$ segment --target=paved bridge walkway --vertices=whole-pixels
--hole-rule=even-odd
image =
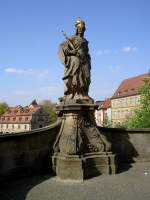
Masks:
[[[0,183],[1,184],[0,189],[0,200],[150,200],[150,163],[137,163],[127,170],[121,172],[116,175],[106,176],[102,175],[83,182],[64,182],[60,181],[55,177],[51,177],[48,175],[37,176],[31,177],[15,180],[8,181],[4,183]]]

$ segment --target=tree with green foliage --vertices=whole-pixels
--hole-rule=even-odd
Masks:
[[[8,109],[8,104],[5,102],[0,102],[0,115],[4,114]]]
[[[121,127],[132,128],[150,128],[150,70],[148,74],[148,76],[142,81],[144,81],[144,85],[141,87],[139,91],[140,95],[140,108],[136,110],[135,111],[134,116],[133,114],[132,118],[127,120],[121,124]]]
[[[57,119],[56,110],[56,103],[54,103],[49,100],[44,100],[40,102],[39,105],[41,105],[44,110],[45,111],[49,114],[49,118],[50,124],[54,123]]]

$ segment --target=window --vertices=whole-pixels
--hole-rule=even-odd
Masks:
[[[20,129],[20,124],[18,124],[18,129]]]
[[[12,129],[14,129],[14,123],[12,126]]]
[[[16,119],[16,117],[13,117],[13,121],[17,120]]]
[[[8,128],[8,124],[7,123],[6,128]]]
[[[17,109],[13,112],[17,113],[19,111]]]
[[[117,117],[119,120],[120,116],[120,111],[118,111],[118,115]]]
[[[10,118],[8,116],[7,121],[10,121]]]
[[[23,120],[22,119],[22,117],[19,117],[19,121]]]
[[[126,117],[128,117],[129,113],[128,109],[127,111],[126,109]]]
[[[114,119],[118,118],[117,117],[116,114],[117,116],[117,112],[114,112]]]
[[[3,124],[1,124],[1,128],[3,128]]]
[[[28,121],[28,117],[25,117],[25,121]]]
[[[27,125],[24,125],[24,128],[27,129]]]
[[[124,112],[122,111],[120,111],[120,118],[123,118]]]

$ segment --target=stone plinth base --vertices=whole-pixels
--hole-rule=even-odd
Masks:
[[[60,179],[65,180],[82,180],[86,179],[102,174],[115,174],[116,172],[116,160],[115,155],[110,152],[108,153],[93,153],[85,154],[84,156],[80,157],[78,155],[66,156],[62,156],[58,154],[55,154],[53,157],[53,169],[54,171]]]
[[[77,156],[69,156],[63,157],[58,155],[54,155],[53,158],[53,168],[56,173],[58,177],[59,178],[63,180],[82,180],[84,179],[83,170],[83,160]]]
[[[116,172],[116,167],[115,156],[111,152],[111,143],[107,139],[98,129],[96,125],[94,113],[97,105],[93,104],[70,104],[66,105],[61,103],[57,108],[59,113],[62,118],[62,124],[53,147],[54,151],[53,160],[53,167],[56,174],[60,179],[67,180],[81,180],[95,176],[101,174],[111,174]]]
[[[111,174],[115,174],[117,170],[116,160],[116,156],[110,152],[106,153],[105,152],[103,153],[91,153],[84,155],[84,176],[86,179],[89,178],[99,175],[106,174],[106,175]]]

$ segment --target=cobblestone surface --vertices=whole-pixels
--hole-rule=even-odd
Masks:
[[[150,200],[150,163],[137,163],[130,168],[126,171],[123,171],[115,175],[107,176],[102,175],[83,182],[71,182],[67,181],[67,182],[60,181],[55,177],[50,177],[49,175],[45,175],[39,176],[20,179],[12,181],[8,181],[4,183],[1,183],[0,190],[0,200]]]

